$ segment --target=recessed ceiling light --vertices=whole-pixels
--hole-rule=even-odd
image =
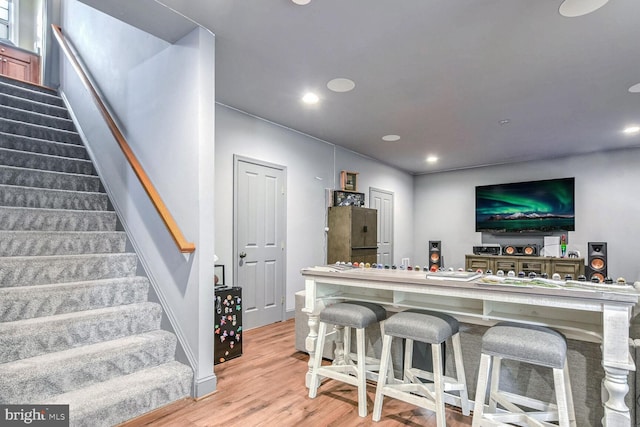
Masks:
[[[639,83],[632,86],[628,89],[629,92],[634,93],[640,93],[640,83]]]
[[[609,0],[564,0],[559,9],[559,13],[563,16],[568,17],[576,17],[585,15],[595,11],[605,5]]]
[[[640,132],[640,126],[629,126],[622,131],[627,134],[632,134]]]
[[[310,3],[310,0],[292,0],[292,2],[298,5],[308,5],[306,4]]]
[[[397,141],[401,139],[402,138],[398,135],[389,134],[382,137],[382,140],[389,142],[392,142]]]
[[[438,161],[438,157],[433,155],[431,155],[427,157],[426,160],[428,163],[434,163]]]
[[[355,84],[352,80],[345,78],[336,78],[331,80],[327,83],[327,87],[331,90],[335,92],[347,92],[352,90],[355,88]]]
[[[302,101],[308,104],[315,104],[319,101],[319,97],[315,94],[311,92],[307,92],[302,98]]]
[[[510,120],[508,119],[503,119],[499,121],[500,126],[501,125],[505,125],[510,123]]]

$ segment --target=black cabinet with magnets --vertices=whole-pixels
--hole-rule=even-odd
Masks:
[[[214,317],[215,321],[214,332],[214,364],[218,364],[242,355],[242,296],[241,287],[224,287],[226,288],[215,289],[214,308]]]

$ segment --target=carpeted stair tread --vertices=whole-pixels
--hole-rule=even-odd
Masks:
[[[160,330],[156,330],[58,352],[15,361],[0,365],[0,379],[0,404],[23,404],[27,402],[42,401],[54,395],[65,393],[163,364],[174,360],[176,344],[176,337],[171,333]]]
[[[47,139],[52,141],[69,143],[72,144],[82,145],[81,139],[78,133],[74,131],[69,131],[55,128],[2,118],[0,118],[0,128],[3,132],[23,136],[42,139]]]
[[[8,322],[75,312],[144,302],[148,299],[149,280],[145,277],[136,276],[130,277],[106,279],[89,281],[17,287],[0,288],[0,322]]]
[[[75,232],[43,231],[0,231],[0,257],[31,256],[68,255],[111,253],[124,253],[126,241],[126,233],[113,231],[107,232]]]
[[[0,93],[4,93],[33,101],[39,102],[45,104],[55,105],[59,107],[65,107],[64,102],[58,94],[52,91],[45,90],[41,90],[41,88],[21,85],[15,81],[9,82],[0,79]]]
[[[172,402],[189,396],[193,375],[193,371],[188,366],[174,361],[99,384],[60,395],[47,399],[46,404],[70,404],[70,418],[72,427],[108,427],[139,416]]]
[[[108,210],[108,199],[106,193],[90,192],[82,192],[62,190],[34,188],[29,187],[0,185],[0,205],[5,206],[56,209],[87,210]]]
[[[85,147],[81,145],[72,144],[16,135],[3,132],[0,132],[0,147],[14,150],[70,158],[84,159],[88,160],[89,156]]]
[[[115,231],[117,222],[116,213],[112,211],[97,211],[54,209],[43,209],[0,206],[0,230],[26,230],[49,231]]]
[[[37,90],[32,87],[23,87],[15,82],[9,83],[5,81],[0,81],[0,93],[4,93],[10,95],[30,100],[46,104],[49,104],[61,107],[65,107],[64,103],[61,97],[54,92]]]
[[[97,175],[91,161],[86,159],[80,159],[56,156],[52,155],[26,152],[12,149],[0,148],[0,164],[10,166],[20,167],[41,170],[91,175]]]
[[[58,189],[62,189],[70,191],[93,192],[101,192],[101,184],[99,176],[74,173],[40,170],[21,167],[0,165],[0,185],[22,186],[39,188]]]
[[[147,302],[92,310],[0,323],[0,363],[6,363],[83,346],[116,339],[159,329],[162,315],[162,309],[159,304]]]
[[[0,287],[26,286],[92,280],[96,280],[120,277],[130,277],[135,275],[137,263],[137,256],[133,253],[121,253],[117,254],[92,254],[57,256],[43,256],[9,257],[0,258]]]
[[[58,96],[57,91],[54,89],[49,87],[36,84],[21,80],[11,78],[11,77],[0,75],[0,83],[14,86],[30,90],[31,91],[39,92],[55,96]]]
[[[4,105],[26,111],[30,111],[56,117],[66,118],[66,119],[70,118],[67,109],[60,106],[43,103],[4,93],[0,93],[0,105]]]
[[[75,127],[72,120],[69,118],[64,118],[50,115],[28,110],[21,109],[6,105],[0,104],[0,117],[21,122],[45,126],[57,129],[61,129],[71,131],[75,131]]]

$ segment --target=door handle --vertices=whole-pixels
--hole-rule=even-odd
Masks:
[[[244,252],[240,252],[239,255],[240,258],[243,259],[248,255]]]

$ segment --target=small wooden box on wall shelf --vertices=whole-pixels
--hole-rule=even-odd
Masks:
[[[355,192],[357,191],[357,178],[358,172],[341,171],[340,180],[340,186],[341,190]]]

